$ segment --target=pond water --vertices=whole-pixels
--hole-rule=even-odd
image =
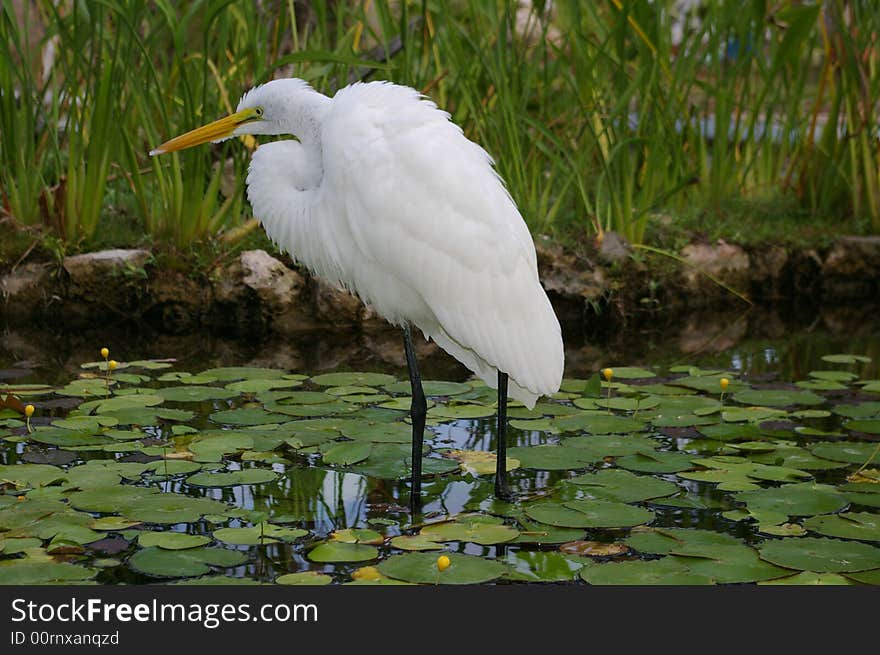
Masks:
[[[878,446],[880,442],[880,321],[838,312],[735,312],[672,318],[585,330],[575,321],[566,321],[567,364],[564,390],[532,411],[512,405],[509,444],[516,504],[492,500],[492,455],[496,445],[493,393],[442,352],[420,343],[422,371],[431,397],[423,515],[409,514],[407,380],[400,335],[393,330],[309,332],[285,339],[213,335],[165,335],[130,326],[65,331],[53,326],[5,326],[0,334],[0,400],[9,389],[35,408],[29,427],[15,406],[0,411],[0,583],[55,582],[259,581],[295,584],[420,582],[427,583],[527,582],[689,584],[768,581],[843,584],[880,582]],[[120,365],[110,373],[98,352],[105,345]],[[441,553],[452,557],[448,570],[436,568]],[[610,383],[597,377],[603,367],[613,367]]]

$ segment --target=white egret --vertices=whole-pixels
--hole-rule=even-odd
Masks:
[[[508,395],[532,408],[538,397],[558,391],[565,361],[559,323],[539,280],[534,242],[517,208],[493,166],[491,157],[463,134],[446,113],[414,89],[385,82],[355,83],[340,90],[330,99],[299,79],[273,80],[246,93],[233,114],[168,141],[151,152],[151,156],[240,135],[291,135],[296,138],[263,144],[254,152],[247,177],[247,194],[255,214],[272,240],[316,275],[359,296],[389,322],[402,328],[412,393],[412,507],[419,507],[426,405],[411,336],[412,325],[498,391],[496,495],[509,498],[506,467],[506,407]]]

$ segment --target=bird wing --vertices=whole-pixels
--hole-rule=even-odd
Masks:
[[[336,209],[324,218],[335,221],[337,243],[347,239],[353,250],[348,256],[353,289],[391,322],[411,322],[494,387],[497,369],[509,374],[512,396],[532,405],[536,396],[557,391],[562,377],[563,357],[559,323],[539,282],[534,245],[527,227],[484,150],[467,139],[447,115],[412,89],[385,83],[355,84],[339,92],[322,129],[325,189],[345,192],[327,200]],[[386,297],[388,288],[398,288],[397,298]]]

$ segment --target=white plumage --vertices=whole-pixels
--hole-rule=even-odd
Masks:
[[[275,80],[252,90],[243,97],[237,111],[259,108],[262,120],[241,124],[232,134],[292,134],[298,138],[264,144],[254,154],[247,179],[248,195],[256,216],[276,243],[319,276],[354,293],[394,325],[412,324],[495,389],[498,370],[510,375],[509,395],[532,408],[538,396],[558,391],[565,362],[559,324],[538,277],[535,248],[528,229],[484,149],[467,139],[446,113],[412,89],[385,82],[358,83],[340,90],[331,100],[299,80]]]

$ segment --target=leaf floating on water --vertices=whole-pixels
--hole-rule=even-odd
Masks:
[[[296,528],[288,528],[265,523],[259,526],[232,528],[221,528],[214,531],[212,536],[220,541],[232,545],[262,545],[279,541],[292,542],[309,534],[308,530]]]
[[[833,573],[818,573],[810,571],[805,571],[791,576],[757,582],[761,585],[851,585],[855,583],[847,577]]]
[[[565,480],[566,485],[573,485],[586,495],[597,499],[628,503],[672,495],[682,489],[673,483],[648,476],[638,476],[628,472],[617,469],[604,469],[594,473],[586,474]]]
[[[439,550],[444,548],[444,544],[431,540],[429,536],[423,535],[401,535],[392,538],[390,543],[394,547],[402,550],[413,551]]]
[[[559,550],[566,554],[584,557],[615,557],[629,553],[630,549],[625,544],[614,542],[609,542],[587,541],[578,540],[564,543],[559,546]]]
[[[833,573],[863,571],[880,567],[880,548],[856,542],[824,538],[804,537],[800,538],[787,538],[766,542],[759,547],[761,558],[785,568],[822,573]]]
[[[809,530],[826,536],[864,541],[880,541],[880,515],[864,512],[847,512],[845,513],[810,517],[804,521],[804,527]]]
[[[443,455],[456,460],[460,463],[462,470],[473,475],[488,475],[496,473],[497,461],[497,457],[495,453],[483,451],[450,450]],[[520,464],[519,460],[513,457],[506,458],[506,470],[509,471],[519,468]]]
[[[580,570],[580,577],[589,584],[596,585],[707,585],[714,584],[713,580],[707,576],[690,571],[683,563],[672,561],[669,557],[657,560],[616,562],[586,565]]]
[[[563,553],[548,551],[529,551],[522,550],[515,552],[511,552],[501,561],[512,569],[505,577],[511,580],[526,582],[561,582],[573,580],[584,564],[567,557]]]
[[[137,551],[128,561],[129,565],[135,570],[154,577],[194,577],[210,572],[213,566],[224,568],[236,566],[247,560],[247,554],[239,551],[227,550],[215,548],[196,548],[184,550],[166,550],[156,547],[150,547]]]
[[[356,562],[372,560],[378,558],[378,551],[375,547],[367,545],[347,543],[333,541],[320,544],[308,552],[308,557],[311,561],[324,563],[345,562]]]
[[[477,584],[493,581],[511,570],[502,563],[474,556],[455,553],[447,553],[451,562],[450,566],[441,573],[437,567],[437,554],[413,552],[392,556],[378,565],[379,571],[389,577],[412,583],[429,584]]]
[[[822,356],[822,360],[830,363],[843,364],[868,363],[872,361],[870,357],[861,355],[851,354],[830,354]]]
[[[332,583],[332,577],[328,575],[315,571],[302,571],[304,572],[293,573],[282,575],[275,579],[275,584],[288,585],[293,585],[322,586]]]
[[[183,550],[206,545],[211,541],[208,537],[177,532],[166,531],[164,532],[144,532],[139,535],[138,542],[143,548],[154,546],[168,550]]]
[[[647,523],[654,519],[654,513],[646,509],[617,502],[577,500],[560,504],[548,502],[542,502],[525,507],[525,513],[531,518],[537,521],[560,527],[581,528],[614,528],[631,527]]]
[[[273,481],[279,476],[273,471],[266,469],[249,468],[236,471],[214,473],[206,472],[197,473],[186,479],[187,484],[195,486],[212,487],[218,487],[242,485],[247,484],[259,484]]]
[[[361,529],[350,528],[334,531],[330,536],[332,540],[344,543],[358,543],[365,544],[380,545],[384,543],[384,537],[379,533],[373,530],[367,529]]]
[[[489,522],[488,518],[477,515],[459,517],[456,521],[452,521],[425,526],[420,532],[420,536],[436,542],[458,541],[476,543],[483,545],[490,545],[512,541],[519,535],[519,531],[511,526],[501,523]]]
[[[389,385],[395,382],[394,376],[380,373],[360,372],[341,372],[339,373],[332,373],[315,376],[310,380],[315,384],[322,386],[332,387],[347,386],[367,386],[372,387]]]

